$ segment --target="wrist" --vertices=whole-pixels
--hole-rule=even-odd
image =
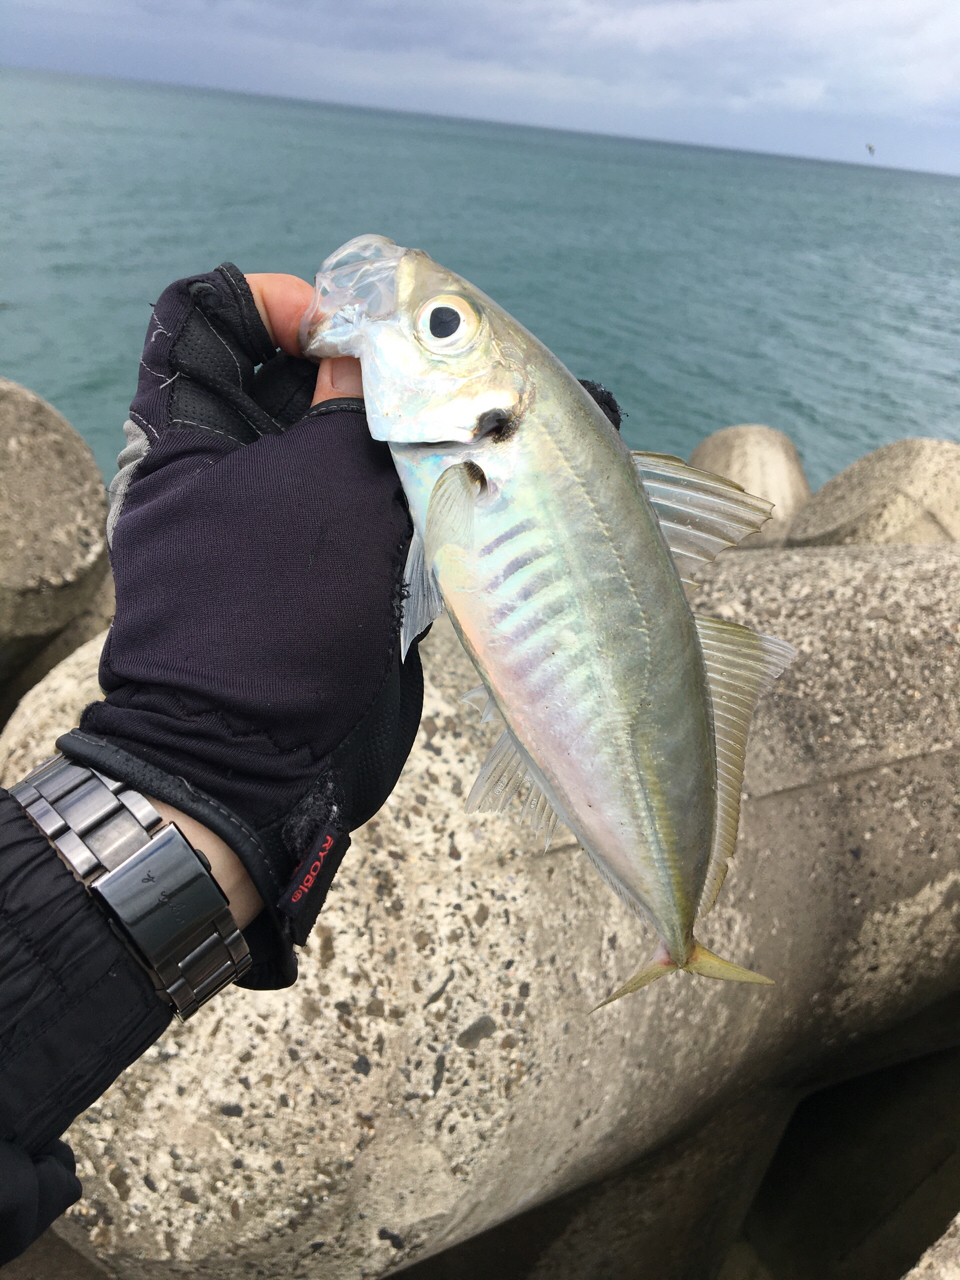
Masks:
[[[269,827],[257,832],[223,798],[203,789],[196,779],[183,776],[185,761],[171,758],[165,768],[105,736],[76,728],[57,740],[58,749],[77,762],[124,781],[127,786],[189,818],[221,840],[223,846],[237,857],[264,907],[247,927],[244,934],[253,960],[252,968],[237,980],[240,986],[258,989],[276,989],[289,986],[296,980],[296,958],[276,904],[285,887],[294,862],[280,845],[279,831]],[[226,882],[221,887],[229,896],[231,885],[227,871],[220,870]]]
[[[223,839],[195,818],[152,796],[146,796],[149,801],[165,821],[177,826],[189,844],[204,854],[210,865],[212,877],[227,899],[230,911],[239,929],[243,930],[261,912],[264,904],[253,882],[236,853],[229,847]]]
[[[185,1020],[225,986],[242,976],[251,966],[249,948],[230,911],[226,897],[215,880],[208,857],[175,824],[169,823],[143,793],[104,773],[57,755],[37,768],[8,792],[56,849],[60,857],[111,922],[111,927],[150,975],[159,996]]]

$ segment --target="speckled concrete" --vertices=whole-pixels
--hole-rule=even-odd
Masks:
[[[55,751],[56,737],[79,723],[80,713],[87,704],[103,697],[98,682],[99,658],[107,632],[103,630],[60,661],[46,677],[29,691],[0,733],[0,786],[11,787]]]
[[[960,1216],[958,1216],[940,1239],[927,1250],[914,1268],[902,1280],[960,1280]]]
[[[960,444],[944,440],[916,438],[898,440],[863,456],[825,484],[794,518],[788,531],[787,545],[804,546],[854,544],[917,544],[960,541]]]
[[[12,714],[21,698],[32,689],[53,669],[91,639],[102,636],[109,627],[115,614],[115,594],[112,573],[106,573],[89,604],[46,644],[5,686],[0,694],[0,726]],[[99,696],[95,690],[90,698]]]
[[[700,931],[707,946],[776,978],[776,988],[748,988],[677,975],[593,1015],[590,1008],[645,960],[653,943],[563,837],[546,855],[513,819],[463,815],[461,802],[494,730],[456,700],[474,681],[446,622],[437,625],[426,647],[427,686],[424,727],[394,798],[358,836],[303,959],[303,978],[287,993],[231,992],[166,1036],[70,1129],[87,1195],[71,1216],[123,1280],[170,1276],[334,1279],[383,1276],[554,1198],[585,1188],[586,1198],[530,1261],[534,1280],[711,1280],[721,1266],[796,1101],[812,1088],[960,1040],[960,1018],[943,1012],[960,983],[959,711],[955,699],[960,571],[958,548],[945,546],[742,552],[724,555],[708,573],[696,606],[768,630],[796,644],[801,654],[757,712],[738,853],[718,905]]]

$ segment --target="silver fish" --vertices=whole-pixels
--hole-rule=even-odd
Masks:
[[[445,607],[481,678],[487,718],[498,714],[506,725],[468,797],[467,809],[502,809],[517,795],[538,829],[565,823],[609,886],[660,934],[656,955],[610,1001],[677,969],[728,980],[767,983],[767,979],[713,955],[693,937],[695,922],[715,901],[736,841],[746,735],[758,696],[795,656],[791,646],[727,622],[692,615],[683,588],[694,569],[761,526],[772,506],[722,478],[693,470],[674,457],[630,452],[593,399],[545,346],[483,293],[418,250],[404,249],[382,236],[366,235],[351,240],[323,263],[300,333],[302,350],[312,358],[350,354],[361,360],[368,421],[373,438],[389,442],[416,528],[407,565],[403,649]]]

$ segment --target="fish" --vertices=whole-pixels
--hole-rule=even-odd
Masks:
[[[608,887],[658,934],[657,952],[605,1005],[677,970],[723,980],[770,985],[771,980],[710,952],[694,936],[695,925],[717,898],[736,840],[747,731],[758,699],[796,654],[789,644],[731,622],[692,614],[685,590],[699,567],[761,527],[773,506],[726,479],[694,469],[671,455],[629,450],[594,398],[544,345],[489,297],[420,250],[403,248],[384,236],[365,234],[346,243],[322,263],[300,330],[301,351],[310,358],[350,355],[360,359],[369,431],[389,445],[415,527],[404,572],[403,653],[445,608],[482,683],[466,697],[505,725],[466,800],[467,811],[504,811],[514,800],[547,842],[560,823],[568,828]]]

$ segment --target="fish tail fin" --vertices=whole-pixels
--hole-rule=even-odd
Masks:
[[[641,989],[667,974],[682,971],[696,974],[713,979],[763,985],[774,985],[773,980],[727,961],[713,953],[694,940],[693,948],[685,963],[679,965],[670,956],[662,942],[653,960],[595,1008],[593,1012],[625,996]]]
[[[665,962],[659,959],[655,960],[643,968],[617,990],[594,1008],[593,1012],[627,995],[639,990],[665,975],[676,971],[678,967],[673,961]]]
[[[684,971],[719,980],[734,981],[765,985],[774,985],[771,979],[736,965],[721,958],[702,946],[699,942],[695,942],[694,948],[686,963],[682,967]]]

